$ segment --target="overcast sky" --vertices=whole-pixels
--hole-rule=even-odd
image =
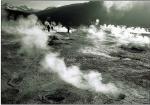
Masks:
[[[86,2],[88,1],[50,1],[46,0],[48,1],[44,0],[46,1],[42,0],[2,0],[2,2],[6,2],[15,6],[25,5],[31,8],[36,9],[45,9],[47,7],[56,7],[66,5],[77,3],[81,3]]]
[[[73,1],[69,0],[71,1],[63,0],[65,1],[57,0],[2,0],[2,2],[6,2],[15,6],[25,5],[31,8],[40,10],[44,9],[48,7],[56,7],[66,5],[78,3],[88,2],[87,0],[83,1],[85,0],[78,1],[75,1],[71,0]],[[150,1],[144,1],[146,2],[142,1],[105,1],[104,3],[107,8],[109,8],[113,5],[114,5],[119,9],[126,9],[131,7],[136,3],[142,4],[143,3],[147,3],[145,4],[149,3],[150,5]]]

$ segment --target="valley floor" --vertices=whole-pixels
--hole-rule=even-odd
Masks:
[[[109,54],[112,58],[107,57],[100,55],[93,54],[80,52],[79,49],[87,46],[92,46],[89,40],[84,37],[84,35],[78,35],[74,32],[69,35],[66,33],[57,33],[67,38],[60,40],[62,41],[49,46],[53,47],[53,51],[60,52],[62,58],[63,57],[65,62],[67,66],[74,65],[78,65],[84,73],[84,71],[94,70],[102,73],[103,80],[104,84],[109,82],[113,83],[120,89],[121,89],[123,94],[125,94],[125,98],[120,96],[119,98],[100,93],[93,92],[86,90],[79,89],[68,84],[59,79],[57,75],[53,75],[52,73],[40,71],[41,67],[40,68],[40,63],[42,56],[37,55],[31,56],[27,56],[20,52],[20,44],[15,36],[2,32],[1,46],[2,50],[1,51],[2,55],[1,62],[2,67],[1,74],[1,78],[2,87],[1,85],[2,92],[1,90],[2,103],[11,103],[9,104],[16,103],[27,104],[35,103],[33,104],[56,103],[65,103],[74,104],[78,103],[83,104],[95,104],[99,103],[104,104],[104,103],[111,104],[120,104],[129,103],[135,104],[139,103],[144,104],[150,104],[150,88],[149,90],[150,84],[150,50],[138,53],[132,52],[122,49],[118,51],[114,51],[113,53]]]

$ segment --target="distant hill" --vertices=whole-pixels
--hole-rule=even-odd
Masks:
[[[104,9],[103,3],[98,1],[93,1],[95,2],[81,3],[77,4],[73,4],[69,5],[56,8],[53,8],[49,10],[49,9],[38,12],[36,14],[42,22],[43,21],[47,20],[50,21],[55,21],[57,25],[59,23],[60,23],[65,26],[75,27],[81,25],[87,25],[91,24],[91,22],[96,20],[97,18],[101,18],[102,21],[105,17],[106,18],[104,14],[106,14],[106,9]]]
[[[48,10],[56,8],[57,7],[48,7],[43,10]]]
[[[5,9],[8,13],[8,19],[13,16],[15,20],[16,19],[21,15],[25,17],[31,14],[35,14],[42,22],[43,24],[46,20],[50,22],[53,21],[55,21],[57,25],[58,24],[60,23],[64,26],[69,27],[77,27],[81,25],[89,25],[97,19],[101,20],[100,21],[100,24],[109,24],[120,25],[135,26],[146,27],[150,27],[150,20],[149,22],[150,16],[150,4],[145,2],[146,3],[135,4],[131,9],[123,10],[118,10],[114,7],[112,7],[110,8],[110,12],[108,12],[105,6],[103,1],[88,1],[90,2],[74,4],[58,7],[49,7],[43,10],[39,11],[32,10],[25,6],[18,7],[14,7],[8,6],[10,8],[5,8]],[[7,6],[5,3],[5,7]]]
[[[76,27],[82,25],[87,25],[91,24],[91,22],[96,20],[97,18],[101,18],[101,20],[104,20],[106,18],[104,14],[106,14],[106,9],[104,9],[103,2],[97,1],[91,2],[93,1],[86,3],[73,4],[65,6],[54,8],[49,7],[41,11],[36,12],[32,11],[26,11],[28,10],[21,11],[23,10],[19,8],[27,8],[26,6],[22,6],[16,9],[5,8],[8,13],[8,19],[12,14],[15,18],[15,19],[21,15],[25,17],[31,14],[36,14],[39,19],[40,20],[44,23],[45,20],[50,21],[48,22],[55,21],[57,25],[59,23],[60,23],[64,26],[69,27]]]
[[[30,12],[37,11],[33,9],[28,7],[25,5],[18,6],[14,6],[10,4],[6,3],[3,3],[2,6],[3,9],[15,10],[18,11],[26,12]]]
[[[10,4],[6,3],[3,3],[1,6],[2,12],[2,19],[3,17],[8,19],[12,19],[16,20],[18,17],[22,16],[26,17],[31,14],[33,14],[39,10],[31,9],[33,8],[28,8],[28,7],[24,5],[18,6],[14,6]],[[7,15],[6,14],[8,15],[5,17],[3,15]]]

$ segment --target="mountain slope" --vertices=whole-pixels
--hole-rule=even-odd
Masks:
[[[67,26],[72,26],[87,25],[91,24],[92,21],[95,21],[95,19],[100,18],[101,18],[101,20],[105,18],[105,16],[101,14],[106,14],[106,9],[104,9],[103,3],[98,1],[94,1],[94,2],[83,3],[79,4],[75,4],[64,6],[57,8],[50,9],[38,12],[36,14],[39,18],[39,19],[43,21],[47,20],[50,21],[55,21],[58,25],[59,21],[62,25]],[[49,18],[51,19],[48,19]]]

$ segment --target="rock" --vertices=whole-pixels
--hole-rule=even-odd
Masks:
[[[121,99],[125,99],[126,95],[121,93],[120,95],[119,93],[118,99],[123,100]]]
[[[13,89],[8,89],[2,92],[2,103],[5,104],[5,103],[8,104],[10,103],[11,104],[15,103],[15,100],[19,92],[19,89],[11,88]]]
[[[49,36],[48,45],[53,45],[64,44],[68,44],[70,43],[66,42],[66,39],[58,35],[52,35],[54,36]]]
[[[130,45],[125,45],[127,46],[123,45],[120,47],[120,48],[124,50],[126,50],[133,53],[140,53],[147,50],[145,48],[144,46],[142,47],[143,46]]]
[[[67,90],[62,89],[58,89],[58,90],[53,93],[52,93],[42,96],[42,102],[45,103],[60,103],[66,98],[69,96],[69,92],[65,91]]]
[[[8,85],[12,87],[18,86],[23,80],[23,75],[15,74],[14,74],[11,79],[7,82]]]

